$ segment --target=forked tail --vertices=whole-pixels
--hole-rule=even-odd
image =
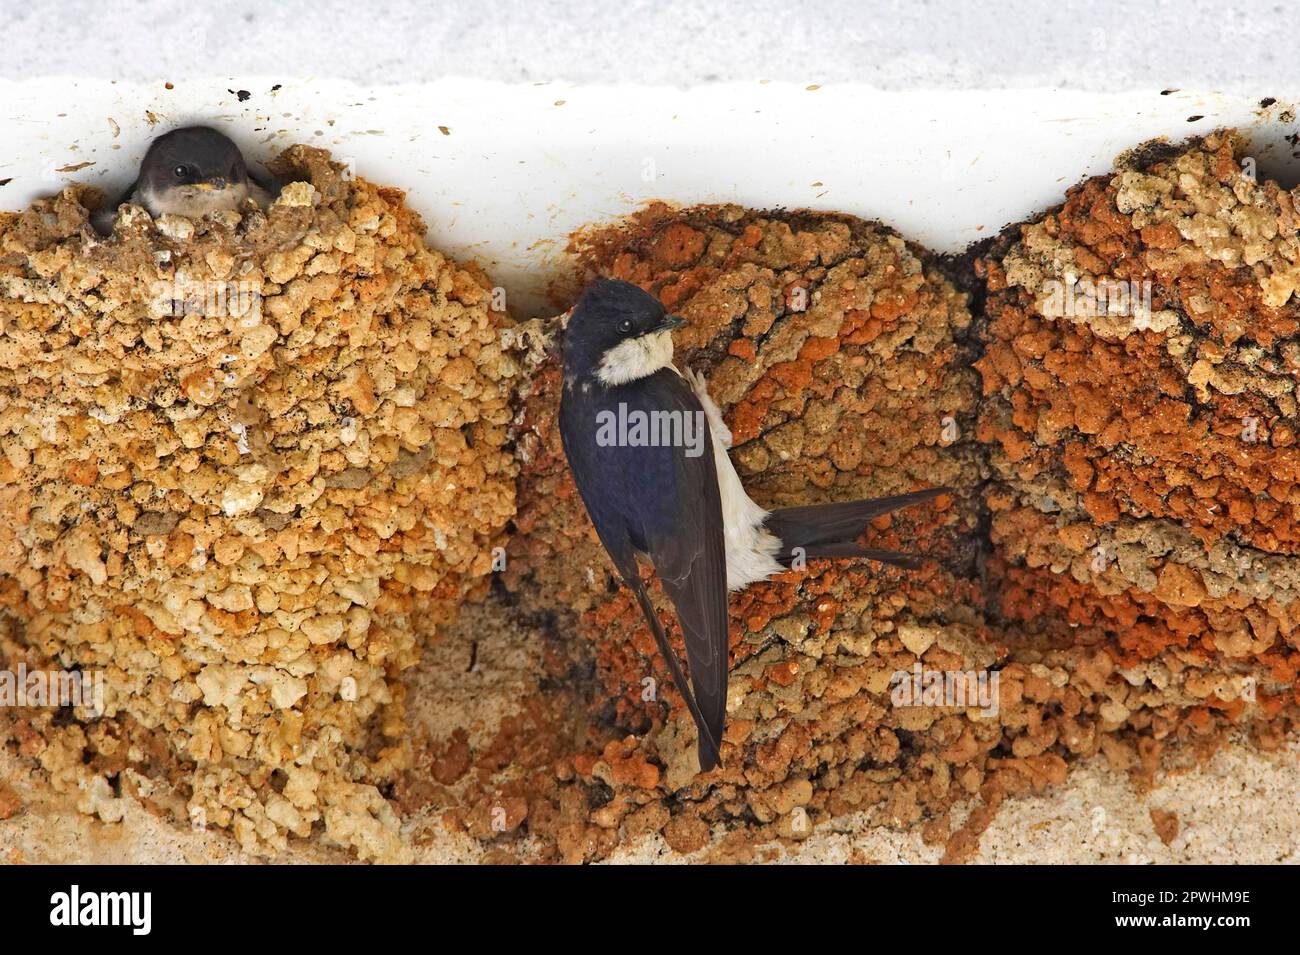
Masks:
[[[781,541],[782,546],[775,559],[788,568],[795,559],[865,558],[909,569],[919,566],[924,556],[865,547],[857,543],[867,524],[876,517],[949,493],[951,489],[942,487],[878,498],[839,503],[786,508],[772,511],[763,526]]]

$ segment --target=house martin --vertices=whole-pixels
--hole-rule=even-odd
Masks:
[[[240,150],[227,136],[210,127],[190,126],[173,130],[153,140],[142,161],[136,181],[128,187],[118,205],[128,202],[143,206],[154,218],[167,214],[196,218],[215,212],[239,209],[246,200],[251,200],[264,209],[272,202],[272,187],[251,175]]]
[[[870,500],[766,510],[749,498],[727,453],[733,439],[701,376],[674,368],[672,334],[685,320],[667,313],[655,296],[628,282],[600,279],[585,290],[575,306],[564,333],[560,434],[575,483],[598,535],[624,585],[631,590],[698,728],[698,756],[702,772],[717,766],[725,718],[728,671],[728,594],[814,558],[865,558],[906,568],[918,567],[921,557],[861,546],[857,540],[871,519],[947,492],[938,488]],[[691,681],[689,686],[638,571],[637,554],[648,557],[681,622]]]

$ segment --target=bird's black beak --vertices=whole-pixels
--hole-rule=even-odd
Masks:
[[[654,328],[653,332],[670,331],[675,330],[682,327],[687,324],[685,319],[679,316],[670,314],[665,316],[662,322]]]

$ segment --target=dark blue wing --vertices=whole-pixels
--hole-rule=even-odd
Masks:
[[[566,390],[562,411],[562,434],[577,486],[604,546],[629,586],[640,587],[632,551],[639,550],[650,556],[665,591],[675,607],[682,626],[692,687],[688,687],[673,673],[701,728],[701,768],[714,765],[724,724],[728,667],[726,559],[720,497],[707,416],[688,384],[670,368],[630,385],[604,391],[596,401]],[[630,418],[632,412],[671,412],[681,422],[674,434],[682,439],[666,446],[629,445],[601,446],[597,441],[596,415],[603,410],[618,415],[620,402]],[[646,611],[653,632],[658,624]],[[672,654],[663,641],[666,658]]]

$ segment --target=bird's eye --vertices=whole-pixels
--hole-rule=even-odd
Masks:
[[[184,179],[188,177],[190,172],[189,167],[183,164],[176,165],[173,170],[174,176],[178,179]]]
[[[620,332],[625,334],[630,333],[633,329],[633,322],[629,319],[624,319],[619,322],[617,327]]]

